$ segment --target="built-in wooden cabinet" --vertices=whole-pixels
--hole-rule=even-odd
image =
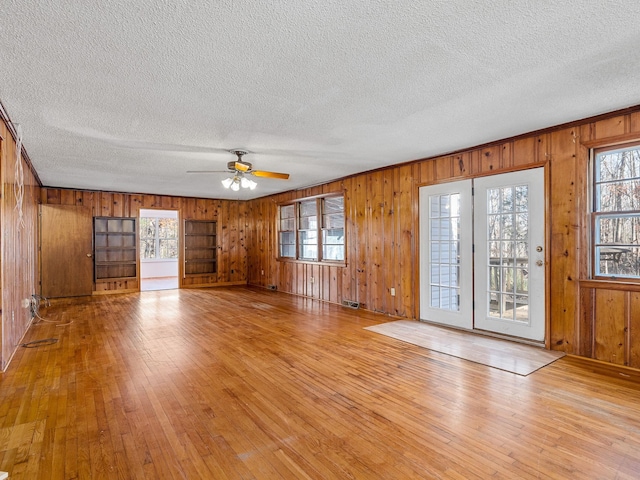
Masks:
[[[136,219],[123,217],[94,217],[94,271],[95,281],[105,280],[133,278],[137,277],[137,248]]]
[[[214,221],[198,220],[185,220],[184,229],[184,275],[211,274],[217,272],[217,223]]]

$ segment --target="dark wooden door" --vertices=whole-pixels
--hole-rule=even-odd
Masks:
[[[91,210],[87,207],[47,205],[41,205],[41,289],[42,295],[49,298],[92,295],[93,268],[92,247],[92,219]]]

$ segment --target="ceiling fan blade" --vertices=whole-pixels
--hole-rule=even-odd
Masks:
[[[245,162],[236,161],[235,164],[235,169],[242,172],[247,172],[251,169],[251,165],[249,164],[243,163]]]
[[[281,173],[265,171],[251,171],[250,173],[255,176],[258,177],[274,178],[279,179],[285,179],[283,180],[289,179],[289,174],[285,173]]]

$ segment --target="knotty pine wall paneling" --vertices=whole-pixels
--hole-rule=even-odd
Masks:
[[[593,305],[595,305],[595,289],[580,288],[580,296],[579,315],[576,322],[575,334],[578,344],[574,350],[574,354],[591,358],[593,358],[593,334],[594,316]]]
[[[587,357],[614,364],[640,368],[640,285],[632,285],[616,284],[609,282],[592,282],[584,281],[581,286],[581,307],[582,315],[588,317],[583,319],[582,332],[583,342],[591,340],[592,344],[589,348],[585,348],[580,354]]]
[[[23,200],[22,204],[23,224],[19,223],[19,211],[16,207],[16,144],[4,122],[0,122],[0,223],[2,234],[0,238],[1,247],[0,264],[0,320],[2,324],[0,330],[0,370],[5,370],[20,342],[30,325],[32,320],[30,309],[21,305],[24,299],[30,300],[37,291],[37,271],[38,267],[37,248],[39,182],[22,156],[21,159],[23,178]]]
[[[625,353],[625,321],[626,305],[625,298],[628,292],[613,290],[597,289],[595,293],[594,306],[594,358],[611,363],[622,365],[626,364]],[[617,341],[612,341],[612,339],[617,339]]]
[[[500,145],[496,145],[487,147],[477,152],[476,157],[479,163],[478,168],[479,171],[491,172],[494,171],[496,172],[503,171],[502,164],[502,149]]]
[[[264,286],[274,283],[278,290],[334,303],[350,300],[360,302],[363,308],[383,313],[411,318],[413,314],[415,256],[403,254],[411,251],[415,242],[413,229],[415,208],[414,175],[418,165],[412,164],[398,168],[382,170],[352,177],[317,187],[250,201],[248,209],[251,213],[249,220],[250,239],[248,270],[249,283]],[[346,266],[339,265],[283,261],[277,261],[277,213],[279,204],[331,193],[343,193],[345,200],[345,234]],[[391,288],[395,288],[396,296],[391,296]],[[265,276],[260,274],[265,268]]]
[[[366,296],[369,308],[375,312],[385,312],[386,297],[384,293],[385,281],[384,268],[388,260],[390,268],[392,258],[385,259],[385,253],[391,258],[390,249],[385,252],[384,236],[388,236],[391,242],[393,233],[385,230],[386,223],[387,205],[384,188],[384,171],[377,171],[367,176],[367,216],[366,220],[369,226],[368,247],[366,254],[368,275]]]
[[[628,307],[628,325],[625,340],[627,341],[625,346],[628,352],[628,365],[636,368],[640,368],[640,292],[636,291],[632,292],[629,292]]]
[[[640,285],[618,284],[611,282],[598,282],[582,281],[580,291],[581,300],[580,337],[580,341],[583,345],[579,355],[614,364],[640,368]],[[590,346],[585,344],[591,342]]]
[[[252,211],[249,219],[250,225],[247,231],[247,249],[248,253],[247,260],[248,265],[254,267],[248,269],[248,279],[249,283],[265,287],[269,285],[278,283],[275,278],[275,256],[271,256],[270,253],[277,252],[276,233],[276,222],[277,210],[275,202],[272,198],[270,201],[266,201],[255,204]]]
[[[391,265],[392,271],[392,276],[389,280],[389,286],[395,288],[395,297],[388,293],[391,305],[388,310],[391,315],[402,317],[411,317],[413,301],[413,275],[405,273],[411,272],[418,259],[414,254],[414,244],[415,238],[413,234],[414,216],[414,197],[413,193],[415,189],[413,181],[416,165],[406,165],[399,168],[394,176],[393,199],[393,223],[394,241],[391,247],[394,257]],[[409,252],[407,255],[402,252]]]
[[[218,227],[218,270],[216,274],[189,275],[185,277],[183,273],[183,257],[182,246],[179,254],[180,284],[183,288],[247,283],[247,247],[245,243],[245,236],[247,224],[246,202],[156,195],[85,191],[51,188],[43,188],[41,194],[42,204],[75,205],[84,205],[90,207],[94,216],[119,217],[138,217],[140,209],[160,209],[177,210],[181,222],[186,219],[203,220],[216,220]],[[139,290],[139,279],[98,282],[94,284],[94,293],[107,293]]]
[[[579,212],[580,199],[583,193],[578,189],[583,183],[577,177],[586,174],[586,164],[582,165],[585,170],[582,174],[576,153],[577,145],[573,129],[566,129],[553,133],[550,152],[550,202],[548,216],[551,227],[550,237],[551,251],[547,258],[550,263],[550,277],[551,293],[550,314],[553,324],[549,342],[555,347],[573,353],[577,353],[578,342],[576,336],[577,331],[575,323],[578,314],[579,294],[578,286],[580,257],[579,227],[581,223],[580,218],[587,212]]]
[[[396,245],[399,234],[396,230],[396,226],[394,221],[395,215],[395,197],[396,179],[399,175],[399,172],[395,170],[383,170],[382,183],[383,200],[381,210],[382,231],[384,236],[388,238],[379,242],[382,244],[381,253],[381,264],[379,270],[380,275],[378,288],[375,294],[382,296],[381,311],[384,313],[396,311],[394,299],[391,295],[391,288],[396,288],[396,283],[395,279],[397,274],[394,267],[398,259]]]
[[[344,180],[342,184],[344,197],[345,225],[345,260],[348,268],[339,268],[336,276],[341,278],[340,289],[336,283],[335,289],[337,296],[334,303],[341,303],[345,300],[351,300],[356,301],[358,293],[358,283],[356,275],[358,268],[357,264],[358,260],[356,255],[357,241],[357,219],[358,213],[356,209],[357,202],[355,201],[356,189],[355,176]]]
[[[346,252],[346,259],[348,267],[348,272],[354,279],[354,287],[351,293],[353,296],[346,299],[352,301],[359,302],[364,309],[373,310],[373,306],[368,296],[368,252],[370,245],[372,236],[370,230],[371,226],[369,220],[367,199],[368,193],[367,189],[368,175],[359,175],[353,179],[352,185],[353,191],[352,201],[355,203],[353,211],[354,217],[354,228],[347,234],[349,241],[349,245]]]

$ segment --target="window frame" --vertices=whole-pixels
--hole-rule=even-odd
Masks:
[[[320,204],[322,203],[320,199],[308,199],[297,202],[296,207],[297,212],[296,219],[296,235],[295,237],[297,246],[296,251],[297,252],[296,259],[305,262],[320,262],[322,258],[321,252],[320,235]],[[315,256],[304,256],[305,247],[315,247]],[[310,214],[306,213],[302,205],[311,205],[312,203],[314,207],[314,211]],[[313,220],[315,217],[315,227],[311,227]],[[315,233],[315,243],[311,243],[314,238]],[[306,237],[306,242],[303,241],[303,237]]]
[[[608,181],[598,181],[597,171],[598,165],[598,156],[604,153],[631,149],[640,150],[640,140],[594,147],[590,150],[588,183],[589,193],[589,224],[590,230],[589,239],[590,243],[589,248],[590,255],[589,270],[590,279],[614,282],[618,281],[640,283],[640,275],[612,274],[603,273],[599,271],[599,262],[601,258],[598,253],[598,248],[604,245],[612,245],[616,247],[623,247],[634,244],[616,244],[599,242],[599,221],[604,218],[612,218],[617,219],[633,217],[640,217],[640,209],[632,210],[602,210],[599,205],[601,198],[598,192],[598,186],[614,182],[614,180]],[[626,177],[616,181],[638,180],[640,176]]]
[[[345,210],[344,195],[334,195],[332,196],[324,196],[319,203],[320,209],[318,217],[318,254],[322,257],[325,262],[335,262],[346,263],[346,221]],[[342,243],[333,243],[325,242],[325,232],[330,232],[341,228],[329,228],[325,219],[342,214]],[[328,245],[334,247],[342,245],[342,258],[338,259],[333,259],[327,258],[325,249]],[[342,210],[338,212],[331,211],[327,212],[326,204],[328,199],[334,199],[337,198],[342,198]]]
[[[294,260],[298,257],[296,236],[297,236],[296,224],[297,210],[295,202],[294,204],[284,204],[278,206],[277,233],[277,237],[276,241],[278,250],[277,257],[279,259],[287,259]],[[282,243],[282,233],[284,232],[288,233],[293,239],[293,243]],[[289,246],[293,245],[293,256],[287,255],[283,255],[283,245]],[[282,213],[283,207],[292,207],[293,215],[282,218]],[[290,223],[294,224],[292,229],[282,229],[283,222]]]
[[[344,192],[302,198],[291,201],[278,204],[277,213],[277,224],[276,233],[277,255],[276,259],[279,261],[314,264],[328,264],[338,266],[345,266],[347,253],[346,230],[345,199]],[[324,258],[324,232],[330,230],[339,230],[335,228],[330,229],[324,228],[325,214],[325,201],[328,199],[342,197],[342,207],[343,223],[342,228],[343,244],[326,244],[342,246],[342,259],[336,260]],[[311,232],[315,230],[316,240],[316,257],[312,259],[303,257],[302,246],[300,240],[301,236],[301,232]],[[301,228],[301,205],[310,202],[315,202],[316,207],[315,212],[315,228]],[[295,244],[295,257],[282,255],[282,249],[283,245],[281,242],[283,232],[292,232]],[[294,213],[293,218],[294,225],[292,230],[282,230],[282,220],[291,220],[291,217],[282,217],[282,208],[293,206]]]

